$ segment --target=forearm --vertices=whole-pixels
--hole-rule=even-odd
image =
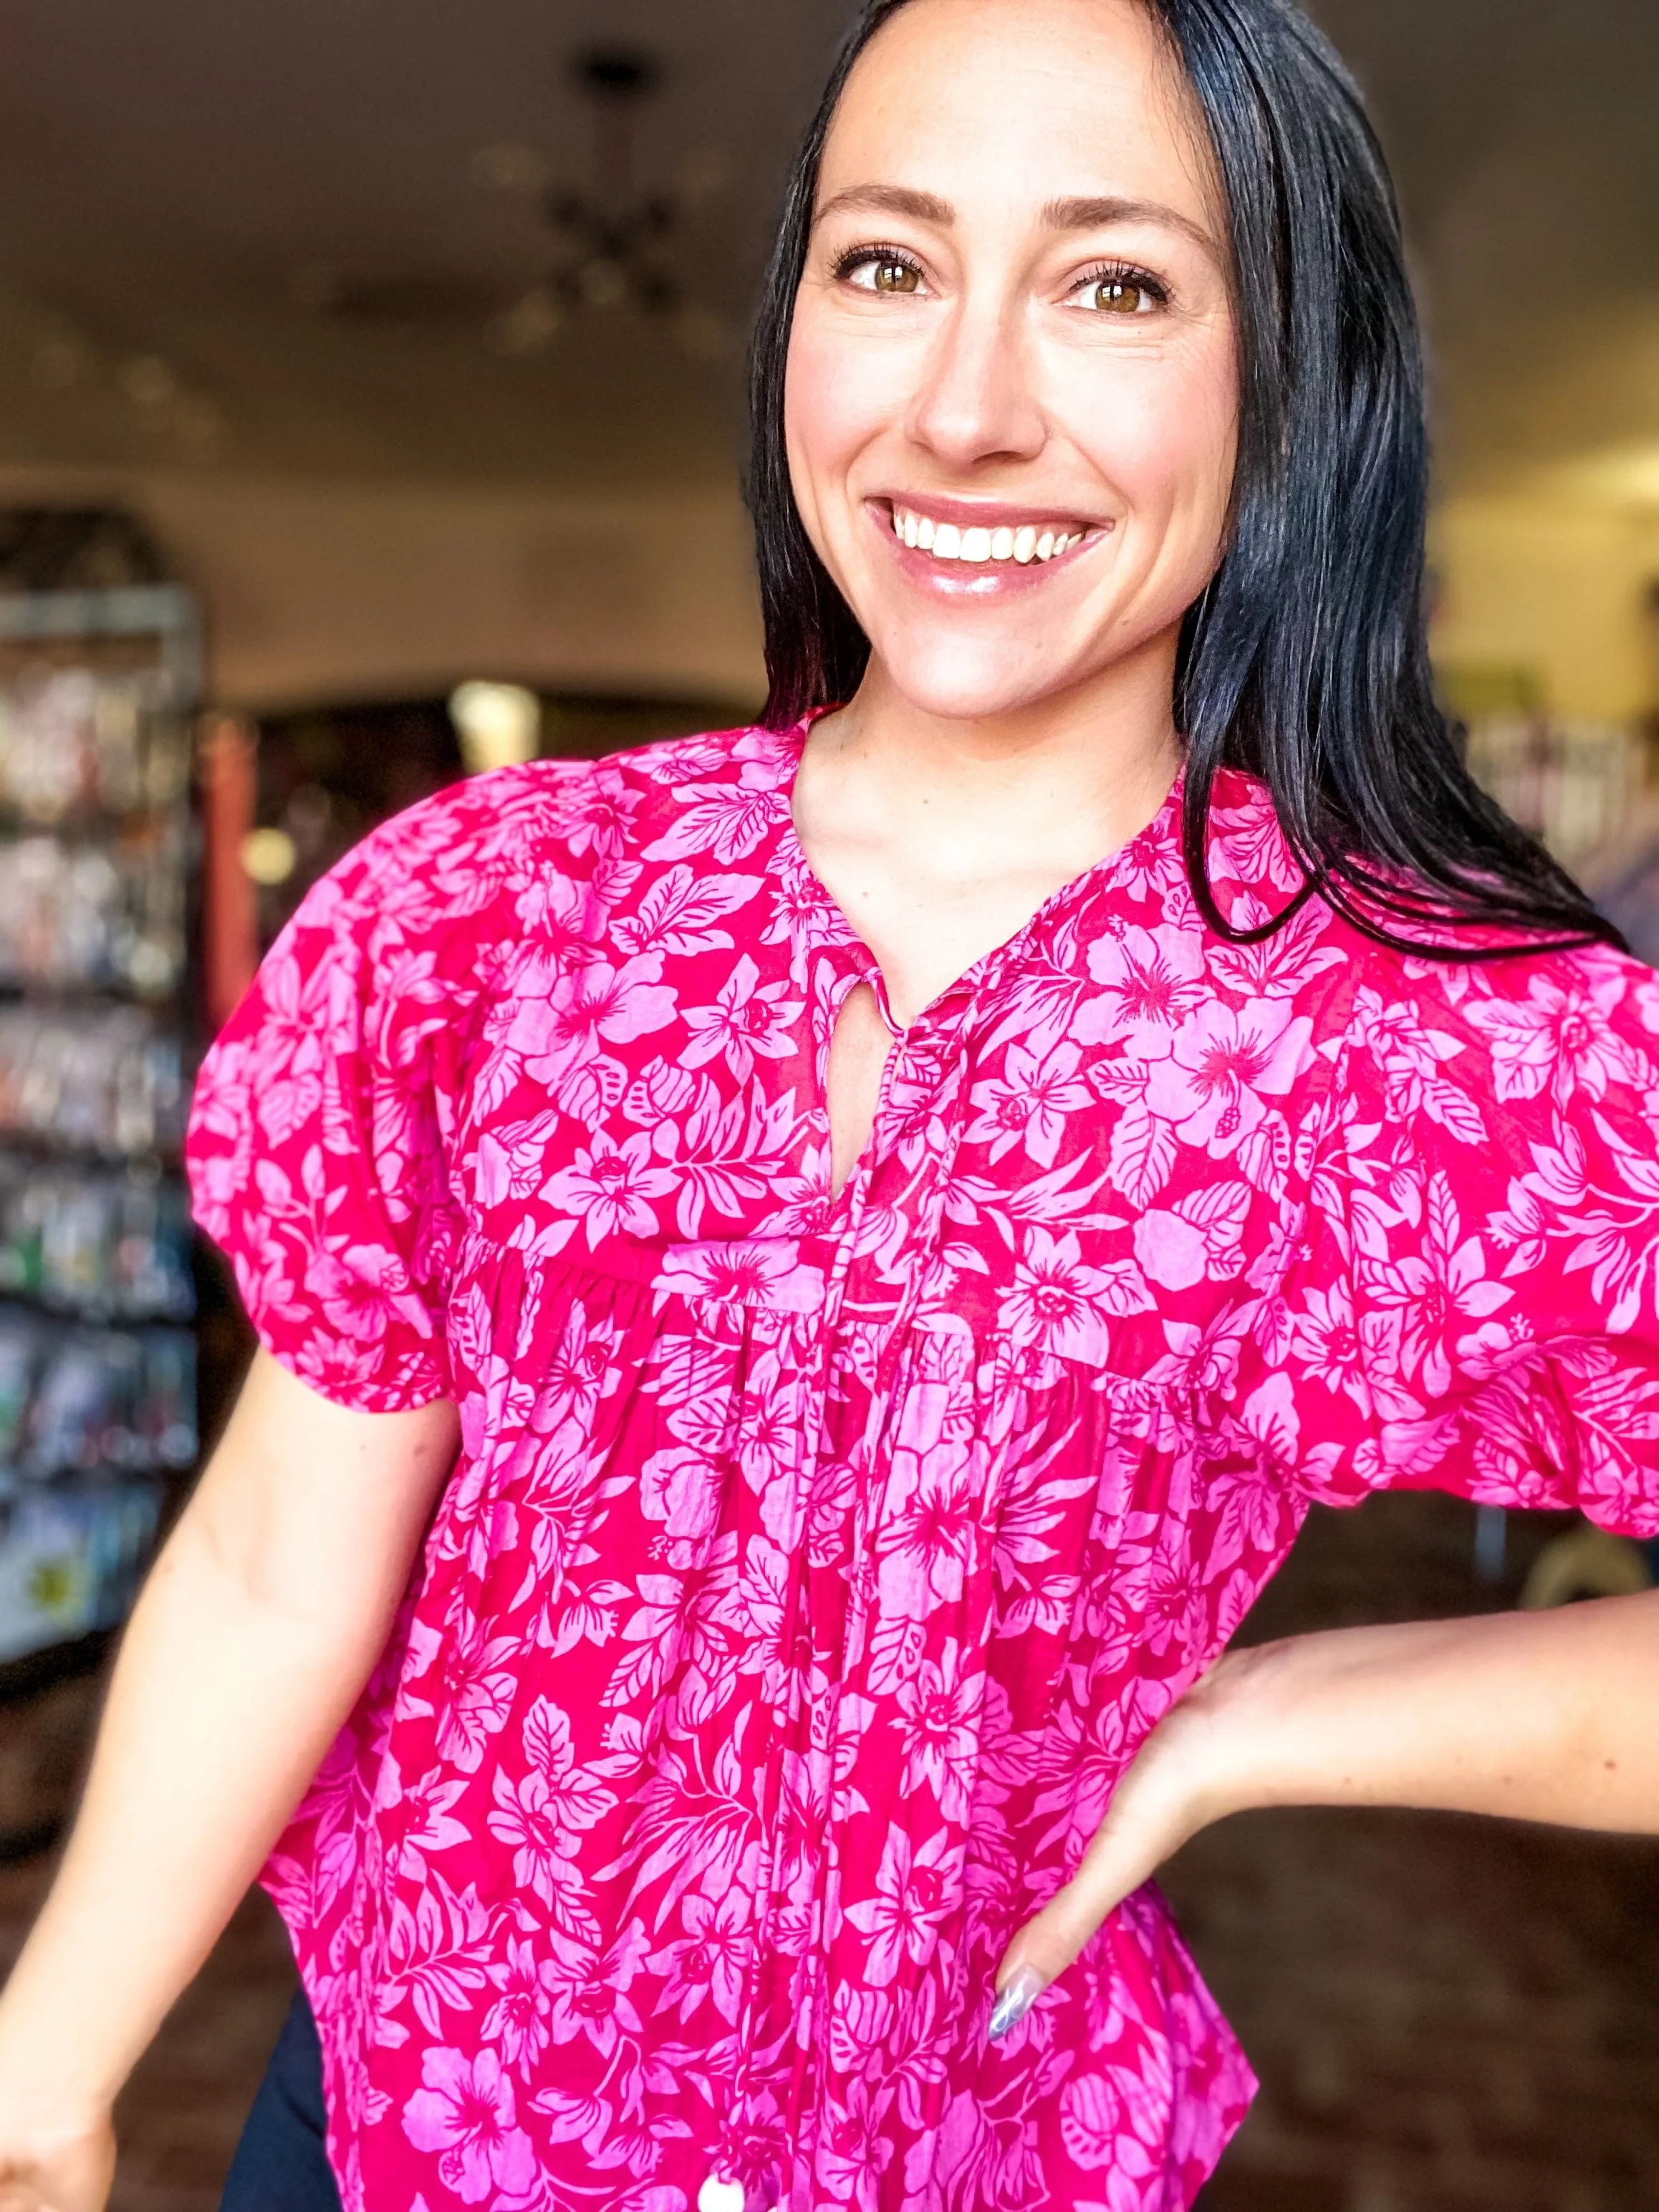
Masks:
[[[1042,1988],[1073,1961],[1106,1914],[1200,1828],[1231,1813],[1275,1805],[1388,1805],[1457,1810],[1609,1830],[1659,1833],[1659,1592],[1539,1613],[1321,1632],[1228,1654],[1155,1728],[1125,1773],[1074,1876],[1014,1936],[998,1969],[991,2035],[1009,2033]]]
[[[1231,1655],[1198,1697],[1210,1705],[1208,1761],[1217,1812],[1272,1804],[1385,1804],[1452,1809],[1587,1827],[1659,1833],[1659,1593],[1594,1601],[1546,1613],[1516,1613],[1328,1632]]]
[[[185,1522],[165,1553],[134,1614],[114,1679],[82,1810],[58,1881],[0,2003],[0,2075],[5,2102],[43,2118],[105,2108],[222,1929],[322,1758],[374,1662],[379,1621],[347,1634],[249,1595],[193,1523]]]
[[[299,1800],[383,1649],[424,1527],[454,1453],[455,1411],[441,1403],[408,1414],[358,1415],[322,1400],[260,1354],[221,1446],[150,1578],[125,1638],[82,1807],[58,1877],[0,2002],[0,2154],[19,2133],[69,2131],[107,2106],[170,2006],[198,1967]]]

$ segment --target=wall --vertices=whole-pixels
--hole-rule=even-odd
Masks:
[[[430,694],[470,675],[514,678],[548,689],[757,699],[763,690],[748,523],[735,490],[572,500],[441,485],[377,487],[237,479],[216,474],[97,475],[0,469],[0,503],[57,500],[126,505],[145,519],[184,576],[202,589],[210,613],[210,690],[217,704],[240,710],[274,710],[317,701]]]
[[[1659,577],[1659,504],[1596,501],[1562,477],[1526,494],[1503,497],[1464,496],[1444,502],[1435,518],[1430,542],[1440,592],[1434,636],[1437,659],[1447,672],[1524,672],[1534,678],[1542,707],[1565,720],[1626,720],[1659,705],[1655,626],[1648,597]]]

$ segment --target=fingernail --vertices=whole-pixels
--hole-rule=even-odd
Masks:
[[[1046,1984],[1032,1968],[1021,1966],[998,1996],[987,2030],[988,2040],[1000,2040],[1024,2018]]]

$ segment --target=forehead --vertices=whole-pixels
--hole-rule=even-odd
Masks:
[[[1079,195],[1157,198],[1194,219],[1213,223],[1218,201],[1212,158],[1199,106],[1164,33],[1142,0],[908,0],[866,46],[854,69],[828,133],[820,174],[819,197],[871,181],[916,186],[964,209],[992,201],[1006,208]]]

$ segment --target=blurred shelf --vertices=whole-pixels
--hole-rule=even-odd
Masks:
[[[189,1333],[197,1314],[194,1303],[186,1310],[171,1309],[136,1311],[118,1307],[56,1299],[46,1293],[0,1283],[0,1314],[8,1309],[16,1309],[53,1322],[103,1330],[138,1332],[157,1328],[168,1328]]]

